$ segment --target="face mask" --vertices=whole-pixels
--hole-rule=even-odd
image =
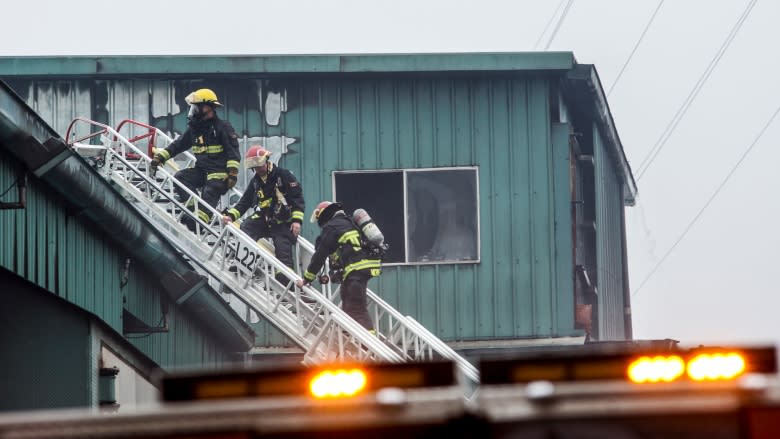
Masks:
[[[194,104],[191,104],[189,109],[188,116],[187,116],[189,120],[195,120],[199,119],[201,114],[198,105]]]

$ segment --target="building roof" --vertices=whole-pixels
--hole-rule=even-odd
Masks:
[[[283,55],[147,56],[90,56],[0,57],[0,77],[59,77],[78,76],[105,77],[130,76],[167,77],[182,75],[226,76],[268,74],[364,74],[375,73],[470,72],[563,74],[576,91],[592,102],[591,114],[609,143],[613,162],[624,184],[624,204],[634,205],[637,187],[611,114],[603,88],[594,65],[578,64],[572,52],[500,52],[493,53],[384,54]]]
[[[569,52],[526,52],[522,53],[464,53],[442,54],[385,54],[363,55],[267,55],[245,56],[104,56],[94,57],[84,56],[62,57],[0,57],[0,76],[117,75],[154,75],[199,74],[209,75],[273,73],[332,73],[482,71],[504,71],[508,72],[533,71],[570,70],[576,63],[573,54]]]
[[[581,97],[583,102],[587,102],[586,110],[597,125],[609,146],[610,154],[618,175],[622,178],[623,185],[624,204],[634,206],[637,191],[637,186],[629,163],[627,159],[598,74],[594,65],[586,64],[578,64],[566,73],[567,79],[574,92]]]

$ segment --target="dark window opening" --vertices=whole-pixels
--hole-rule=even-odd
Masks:
[[[405,262],[403,200],[403,174],[400,170],[396,172],[375,172],[335,173],[336,200],[344,205],[345,211],[349,214],[359,208],[365,209],[382,232],[389,247],[384,262],[391,263]]]
[[[476,168],[444,168],[437,169],[361,172],[336,172],[334,178],[336,200],[343,203],[346,210],[350,213],[358,208],[366,209],[382,231],[390,248],[385,263],[438,263],[479,262],[479,235],[478,176]]]

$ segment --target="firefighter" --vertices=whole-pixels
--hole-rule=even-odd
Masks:
[[[239,228],[254,240],[261,238],[271,238],[273,242],[276,258],[293,269],[292,249],[300,233],[305,207],[301,185],[292,172],[276,165],[270,161],[270,152],[259,145],[253,145],[246,153],[244,164],[246,168],[254,171],[254,176],[249,182],[243,195],[236,205],[223,211],[223,222],[227,223],[238,220],[250,207],[255,207],[255,211]],[[289,285],[289,279],[281,273],[277,273],[276,279],[284,285]]]
[[[236,184],[240,162],[240,155],[236,131],[229,122],[218,118],[215,109],[222,106],[213,90],[203,88],[190,93],[184,100],[190,105],[187,130],[165,149],[157,152],[151,163],[152,176],[156,171],[157,167],[164,164],[168,159],[190,148],[197,159],[194,167],[178,171],[174,177],[192,191],[201,190],[201,198],[212,207],[216,207],[220,197]],[[199,219],[209,223],[211,216],[207,209],[198,209],[197,214]],[[191,230],[195,231],[195,221],[186,214],[181,220]],[[177,188],[177,196],[182,202],[189,198],[185,191]],[[189,208],[195,204],[191,199],[186,204]]]
[[[370,278],[378,276],[381,272],[381,261],[370,257],[364,246],[359,229],[351,219],[343,212],[341,203],[326,201],[322,201],[315,209],[311,217],[311,222],[317,222],[321,229],[321,235],[317,238],[315,252],[305,273],[303,280],[299,280],[296,284],[300,288],[311,283],[324,264],[326,257],[330,258],[331,268],[338,267],[340,272],[342,285],[340,290],[342,301],[342,309],[360,324],[373,333],[374,327],[367,308],[367,284]]]

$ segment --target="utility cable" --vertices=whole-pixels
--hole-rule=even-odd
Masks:
[[[685,237],[696,223],[704,212],[709,206],[730,179],[734,173],[759,141],[780,112],[780,107],[778,107],[750,145],[744,152],[740,158],[722,181],[707,201],[688,224],[682,233],[640,284],[638,288],[631,293],[632,299],[652,277],[663,263]]]
[[[550,17],[544,28],[534,45],[534,51],[539,47],[539,44],[544,36],[547,32],[554,19],[557,15],[559,10],[566,0],[561,0],[553,13]]]
[[[721,46],[718,51],[696,83],[682,105],[677,111],[659,138],[637,168],[637,181],[641,180],[643,176],[655,160],[671,136],[697,96],[709,78],[752,10],[757,0],[751,0]]]
[[[568,1],[561,15],[558,20],[554,29],[544,49],[544,50],[548,50],[548,49],[552,43],[556,36],[572,5],[574,0],[568,0]]]
[[[660,0],[655,10],[652,14],[640,36],[638,40],[635,44],[631,52],[618,74],[607,93],[608,98],[615,86],[618,82],[622,76],[628,65],[632,59],[638,48],[645,36],[648,30],[651,26],[658,12],[663,4],[665,0]]]

